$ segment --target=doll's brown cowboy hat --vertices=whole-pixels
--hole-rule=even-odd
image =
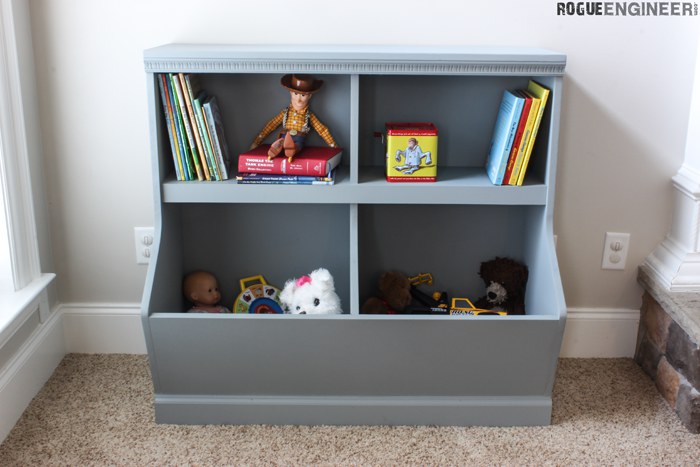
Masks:
[[[291,91],[307,94],[312,94],[319,90],[323,84],[323,80],[316,80],[312,75],[294,74],[286,74],[281,79],[281,85]]]

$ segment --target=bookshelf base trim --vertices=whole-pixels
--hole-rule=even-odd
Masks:
[[[313,425],[429,425],[452,426],[541,426],[550,424],[552,408],[551,396],[507,396],[433,397],[427,396],[413,397],[333,396],[219,396],[169,395],[155,394],[155,414],[157,423],[184,424],[263,424],[286,425],[290,424]]]

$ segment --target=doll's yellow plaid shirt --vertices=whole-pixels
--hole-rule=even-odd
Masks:
[[[308,114],[310,126],[318,133],[329,146],[336,147],[336,144],[328,128],[311,112],[308,107],[299,112],[290,107],[284,109],[267,123],[258,136],[255,138],[254,143],[256,146],[261,144],[266,137],[282,124],[285,118],[285,114],[288,114],[284,130],[295,130],[298,132],[303,133],[305,122]]]

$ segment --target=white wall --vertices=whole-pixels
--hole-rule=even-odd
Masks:
[[[636,283],[636,268],[663,238],[669,226],[672,201],[671,178],[683,162],[699,17],[557,17],[555,0],[516,1],[357,1],[340,4],[316,0],[293,4],[287,1],[245,2],[205,0],[30,0],[44,141],[50,223],[60,299],[64,303],[136,303],[141,297],[146,268],[134,264],[133,227],[153,224],[146,99],[142,57],[143,49],[169,42],[282,43],[502,44],[546,47],[569,54],[563,108],[555,227],[567,305],[580,308],[639,309],[641,289]],[[604,231],[630,232],[632,244],[626,272],[600,270]]]

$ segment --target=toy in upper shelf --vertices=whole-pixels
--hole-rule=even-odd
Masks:
[[[309,108],[309,104],[312,97],[323,85],[323,81],[316,79],[312,76],[300,74],[286,74],[281,79],[281,85],[290,91],[290,104],[268,122],[254,140],[250,147],[251,150],[261,145],[265,138],[278,128],[283,127],[277,139],[272,143],[268,152],[268,159],[276,158],[283,150],[290,163],[298,151],[304,147],[306,137],[312,128],[319,134],[330,147],[337,147],[336,143],[329,130],[316,116]]]

